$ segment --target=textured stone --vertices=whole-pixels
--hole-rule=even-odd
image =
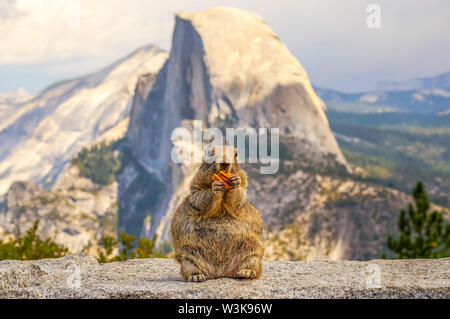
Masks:
[[[207,281],[203,283],[187,283],[182,281],[179,275],[179,267],[172,259],[138,259],[122,262],[99,264],[90,256],[83,254],[74,254],[63,258],[24,262],[12,261],[0,261],[0,298],[7,298],[450,298],[450,258],[434,260],[398,260],[342,261],[274,262],[264,262],[264,273],[261,279],[253,281],[241,281],[227,278]],[[77,269],[74,265],[78,266],[79,281],[77,282]]]
[[[115,140],[123,136],[127,127],[126,123],[129,116],[129,107],[134,95],[136,84],[140,76],[146,74],[155,74],[166,60],[168,53],[153,45],[147,45],[95,73],[56,83],[46,88],[31,99],[15,105],[13,110],[7,111],[0,120],[0,195],[4,194],[15,180],[24,180],[49,186],[55,181],[73,157],[83,148],[100,139]],[[5,99],[0,96],[0,103]]]
[[[14,260],[7,260],[0,263],[0,288],[1,290],[27,287],[36,284],[38,278],[46,273],[38,266],[28,262],[22,262]]]
[[[323,109],[324,105],[313,90],[307,74],[303,67],[279,39],[274,31],[257,15],[241,9],[226,7],[218,7],[196,13],[182,12],[176,14],[170,54],[167,61],[157,74],[150,91],[138,90],[132,106],[132,113],[126,139],[132,155],[125,166],[124,173],[118,176],[119,190],[119,232],[123,230],[134,235],[149,237],[158,236],[158,244],[169,240],[169,221],[180,200],[186,196],[187,183],[197,167],[188,162],[175,166],[171,159],[173,144],[171,138],[173,130],[179,127],[187,128],[186,121],[201,120],[205,128],[235,127],[248,128],[279,128],[281,142],[286,148],[302,154],[297,163],[303,167],[309,164],[326,167],[347,164],[331,131]],[[151,212],[151,224],[146,228],[145,218]],[[202,152],[189,144],[187,148],[194,153]]]

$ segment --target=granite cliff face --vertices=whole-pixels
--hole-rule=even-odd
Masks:
[[[20,89],[16,91],[11,91],[5,92],[0,94],[0,127],[3,127],[3,122],[10,118],[16,112],[20,105],[29,100],[33,98],[34,95],[27,92],[23,89]]]
[[[115,235],[117,231],[117,182],[107,185],[98,185],[88,178],[80,176],[78,168],[69,164],[72,158],[83,148],[102,141],[110,142],[123,138],[128,126],[132,98],[139,89],[143,82],[150,88],[155,75],[166,59],[168,54],[154,45],[148,45],[134,52],[113,64],[93,74],[55,84],[35,96],[22,91],[0,94],[0,195],[4,193],[0,203],[0,240],[27,231],[36,219],[40,219],[39,232],[44,237],[55,237],[55,241],[66,246],[73,252],[85,250],[95,253],[97,244],[102,235]]]
[[[119,204],[118,229],[137,235],[152,237],[157,234],[159,244],[170,241],[168,230],[173,212],[189,191],[189,184],[197,165],[174,164],[169,156],[172,148],[171,133],[177,127],[192,128],[194,120],[202,120],[205,127],[276,127],[280,128],[280,169],[275,175],[262,175],[254,165],[243,165],[249,176],[248,199],[260,209],[266,229],[265,233],[266,259],[272,260],[363,259],[378,258],[385,249],[386,235],[395,233],[399,210],[411,202],[411,197],[391,189],[359,181],[353,178],[330,130],[323,110],[325,106],[315,93],[303,68],[260,17],[248,12],[231,8],[216,8],[197,13],[177,13],[170,56],[151,84],[146,85],[145,80],[139,85],[133,102],[130,123],[123,148],[126,157],[122,174],[118,176]]]
[[[51,186],[67,165],[71,158],[84,147],[102,137],[113,139],[122,138],[127,127],[131,101],[138,77],[144,74],[156,74],[168,55],[156,46],[150,45],[137,50],[128,56],[94,74],[54,84],[35,96],[14,106],[14,111],[9,110],[0,122],[0,195],[5,193],[15,180],[26,180],[46,186]]]
[[[158,232],[162,241],[167,239],[167,225],[176,203],[187,193],[179,187],[187,187],[187,180],[192,174],[193,169],[173,164],[170,157],[172,147],[171,134],[174,129],[193,120],[202,120],[205,127],[253,127],[280,128],[281,142],[295,156],[299,155],[302,159],[298,163],[302,165],[332,167],[341,165],[345,171],[345,161],[330,130],[323,111],[324,105],[314,92],[304,69],[259,16],[242,10],[231,8],[213,8],[200,13],[177,13],[170,57],[158,74],[150,91],[141,88],[134,100],[129,128],[127,134],[127,149],[130,155],[123,175],[119,177],[119,228],[135,234],[152,235]],[[143,224],[147,215],[151,216],[151,224]]]
[[[140,161],[149,167],[158,169],[167,164],[166,140],[160,140],[159,136],[166,137],[184,119],[194,119],[203,120],[209,128],[219,121],[229,118],[236,127],[278,127],[284,136],[294,138],[299,148],[313,160],[324,154],[333,154],[340,163],[345,161],[328,126],[323,110],[323,103],[314,92],[304,69],[258,15],[232,8],[213,8],[200,13],[177,13],[170,56],[166,64],[157,77],[156,83],[136,121],[131,122],[127,137],[135,148]],[[158,136],[154,141],[143,137]]]
[[[95,184],[87,178],[81,177],[77,168],[70,166],[60,177],[57,182],[51,190],[46,190],[39,186],[28,182],[14,182],[6,194],[3,202],[0,206],[0,238],[4,239],[16,235],[19,231],[23,234],[30,228],[35,220],[39,219],[39,233],[45,237],[52,237],[58,243],[68,247],[70,252],[77,252],[85,250],[95,254],[98,242],[103,235],[115,236],[117,229],[117,182],[107,186]]]
[[[24,182],[13,183],[0,206],[0,237],[13,235],[19,226],[24,230],[38,217],[41,221],[41,233],[48,237],[58,230],[57,241],[68,246],[72,252],[80,251],[89,244],[94,247],[103,234],[119,233],[123,230],[132,235],[151,237],[158,235],[159,248],[170,242],[168,231],[172,214],[189,189],[189,183],[199,165],[193,164],[174,164],[171,159],[171,134],[176,127],[192,129],[194,120],[202,120],[205,127],[280,128],[280,168],[275,175],[262,175],[256,165],[243,165],[249,176],[248,199],[260,210],[265,227],[266,260],[367,259],[378,258],[384,250],[386,235],[395,232],[398,212],[411,201],[411,197],[391,189],[359,181],[352,175],[329,127],[324,112],[325,105],[312,88],[304,69],[259,16],[242,10],[230,8],[213,8],[200,13],[177,13],[170,56],[153,46],[142,48],[126,58],[95,74],[55,85],[27,101],[3,109],[10,115],[0,121],[0,194],[16,179],[37,182],[47,188]],[[100,186],[81,176],[76,168],[67,164],[81,148],[105,140],[121,139],[114,151],[121,152],[121,166],[114,183],[108,186]],[[193,147],[190,152],[202,152]]]

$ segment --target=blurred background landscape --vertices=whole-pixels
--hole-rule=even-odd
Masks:
[[[69,252],[86,251],[104,262],[132,258],[171,256],[172,247],[167,228],[174,210],[186,194],[196,167],[170,162],[171,131],[178,126],[191,128],[193,120],[202,119],[207,127],[280,127],[280,171],[273,175],[261,175],[255,165],[244,165],[250,178],[247,198],[259,208],[265,225],[266,260],[365,259],[382,257],[442,257],[450,253],[450,86],[450,23],[445,14],[450,8],[446,1],[378,1],[379,12],[366,10],[371,2],[349,0],[339,4],[332,1],[280,1],[276,7],[268,1],[226,2],[227,8],[219,1],[174,2],[130,1],[126,6],[118,1],[42,1],[6,0],[0,6],[0,258],[30,259],[63,255]],[[401,250],[388,239],[389,235],[400,236]],[[380,26],[372,28],[367,20],[380,18]],[[415,201],[417,212],[407,206]],[[415,184],[422,180],[425,190]]]

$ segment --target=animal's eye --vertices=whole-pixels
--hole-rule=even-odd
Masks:
[[[238,152],[236,150],[235,155],[236,158],[238,156]]]

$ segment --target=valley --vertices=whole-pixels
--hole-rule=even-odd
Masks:
[[[188,192],[190,182],[198,166],[171,162],[172,132],[179,127],[192,130],[197,119],[209,127],[263,127],[280,129],[280,169],[276,174],[262,175],[256,165],[243,165],[249,176],[248,199],[258,207],[265,224],[266,260],[366,260],[380,257],[386,250],[386,236],[396,234],[399,211],[412,201],[411,190],[418,180],[423,180],[435,208],[450,216],[450,114],[450,95],[445,88],[414,87],[407,90],[345,93],[313,86],[304,68],[261,17],[248,11],[219,7],[196,13],[182,12],[176,14],[171,49],[169,53],[153,45],[144,46],[105,68],[86,76],[56,83],[35,95],[22,94],[16,98],[6,95],[0,97],[0,239],[5,239],[24,231],[38,218],[42,236],[53,236],[57,242],[69,247],[72,252],[87,251],[94,255],[102,236],[116,236],[123,231],[137,237],[156,238],[160,252],[171,253],[171,241],[168,230],[173,211]],[[188,144],[190,152],[201,152],[200,147]]]

